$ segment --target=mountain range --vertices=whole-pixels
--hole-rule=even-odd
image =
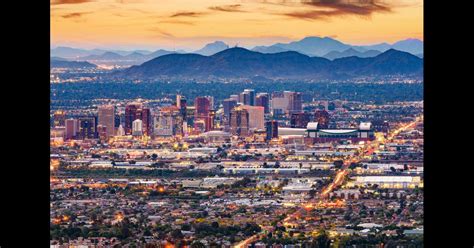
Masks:
[[[391,49],[408,52],[422,58],[423,56],[423,41],[416,39],[407,39],[396,42],[392,44],[382,43],[372,45],[360,46],[352,45],[344,43],[329,37],[317,37],[313,36],[304,38],[300,40],[287,43],[278,43],[268,46],[256,46],[250,50],[262,53],[278,53],[290,51],[294,51],[309,56],[313,56],[324,57],[331,60],[339,58],[354,56],[362,58],[378,56],[381,53]],[[89,50],[66,47],[58,47],[51,50],[51,56],[54,57],[72,60],[86,61],[98,64],[128,66],[141,64],[145,62],[161,56],[176,53],[188,53],[183,50],[172,51],[161,49],[153,52],[142,50],[128,51],[95,49]],[[190,52],[192,53],[207,56],[213,55],[229,48],[229,46],[221,41],[216,41],[205,45],[200,49]]]
[[[121,55],[117,53],[113,52],[106,52],[102,54],[98,55],[91,55],[83,57],[78,58],[78,60],[87,61],[99,64],[112,65],[118,65],[127,66],[136,65],[140,64],[157,57],[169,54],[184,52],[185,51],[171,51],[160,49],[152,53],[144,54],[137,52],[133,52],[129,54],[125,55]]]
[[[50,61],[50,68],[68,68],[72,69],[72,68],[76,69],[81,68],[95,68],[98,66],[97,65],[84,61],[70,61],[59,58],[52,58]]]
[[[354,56],[362,58],[373,57],[383,53],[377,50],[369,50],[362,52],[359,51],[353,48],[348,49],[341,52],[337,51],[332,51],[324,55],[323,57],[332,60],[339,58],[349,57]]]
[[[55,60],[67,60],[86,61],[99,64],[110,65],[117,65],[128,66],[140,64],[147,61],[160,56],[168,54],[177,53],[185,53],[185,51],[183,50],[172,51],[160,49],[156,51],[152,52],[144,50],[128,51],[108,51],[99,49],[87,50],[74,48],[64,47],[58,47],[51,50],[51,58],[55,58]]]
[[[395,75],[418,77],[423,76],[423,59],[406,52],[390,49],[374,57],[362,58],[354,56],[331,60],[320,57],[313,57],[292,51],[265,54],[238,47],[233,47],[209,56],[205,56],[197,54],[170,54],[161,56],[146,62],[140,65],[112,73],[111,77],[134,79],[152,79],[173,77],[178,78],[198,79],[221,78],[234,78],[238,79],[245,78],[261,77],[271,79],[301,79],[324,80],[342,80],[366,77],[381,77]]]
[[[311,56],[323,56],[331,52],[342,52],[351,48],[356,51],[364,53],[371,50],[375,50],[380,52],[384,52],[390,49],[394,49],[407,52],[414,54],[418,54],[423,53],[423,41],[416,39],[408,39],[399,41],[392,44],[384,43],[362,46],[346,44],[329,37],[312,37],[306,37],[301,40],[288,43],[279,43],[269,46],[257,46],[251,50],[264,53],[272,53],[288,51],[294,51]]]
[[[110,52],[115,53],[119,55],[124,56],[134,53],[138,53],[147,55],[148,54],[152,53],[152,52],[145,50],[136,50],[132,51],[114,50],[94,49],[90,50],[77,48],[66,47],[60,46],[50,50],[50,56],[53,57],[57,57],[69,59],[77,59],[81,57],[84,57],[92,55],[101,55],[107,52]]]

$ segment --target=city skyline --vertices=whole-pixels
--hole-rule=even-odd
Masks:
[[[256,0],[242,1],[207,1],[191,2],[186,0],[178,1],[162,1],[158,3],[144,0],[124,1],[73,1],[56,0],[51,2],[51,45],[56,46],[69,46],[87,49],[100,48],[132,50],[137,49],[197,49],[210,42],[220,40],[232,46],[236,45],[247,47],[293,41],[309,36],[331,37],[346,43],[357,45],[365,45],[386,42],[390,43],[409,38],[423,39],[423,2],[418,0],[402,1],[354,1],[260,1]]]
[[[50,246],[56,248],[76,246],[125,247],[221,247],[225,248],[368,247],[423,247],[425,231],[424,120],[424,89],[423,0],[159,0],[50,0],[51,15],[49,132],[50,136]]]

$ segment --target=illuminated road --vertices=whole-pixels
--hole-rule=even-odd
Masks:
[[[351,163],[357,163],[361,161],[364,156],[370,155],[380,146],[378,145],[384,144],[388,141],[392,141],[398,134],[406,130],[415,126],[418,122],[422,121],[422,117],[417,117],[414,121],[406,124],[393,131],[385,138],[382,136],[377,137],[377,139],[371,142],[367,142],[358,154],[359,155],[354,155],[345,160],[342,167],[336,174],[333,181],[325,188],[320,192],[319,198],[325,199],[333,190],[344,183],[344,180],[349,173],[349,167]],[[302,211],[310,209],[316,206],[316,204],[310,203],[306,203],[301,205],[299,209],[293,213],[287,216],[280,222],[285,223],[296,217],[302,213]],[[236,248],[245,248],[262,237],[263,233],[259,233],[252,236],[232,247]],[[395,220],[400,222],[400,217]]]
[[[235,248],[244,248],[251,244],[253,242],[257,240],[258,240],[259,236],[257,233],[256,235],[254,235],[238,243],[239,244],[232,246]]]
[[[414,121],[406,124],[393,131],[388,135],[386,140],[383,136],[376,137],[378,138],[372,142],[367,142],[359,154],[360,155],[355,155],[348,159],[344,162],[342,168],[337,172],[335,177],[333,181],[327,187],[323,189],[320,195],[323,199],[325,197],[337,187],[343,183],[346,175],[350,172],[348,169],[351,163],[357,163],[361,161],[364,156],[371,155],[377,147],[378,147],[382,144],[385,144],[386,141],[390,141],[400,133],[410,128],[412,128],[419,122],[424,119],[421,117],[417,117]]]

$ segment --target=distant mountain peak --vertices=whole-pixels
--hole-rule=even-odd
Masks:
[[[221,51],[228,49],[229,47],[227,44],[221,41],[214,41],[214,42],[206,44],[204,47],[194,52],[195,53],[208,56],[209,55],[215,54]]]
[[[235,47],[231,47],[219,52],[219,53],[216,54],[220,54],[227,53],[244,52],[253,52],[245,48],[236,46]]]
[[[229,46],[227,44],[222,41],[214,41],[214,42],[206,44],[206,46],[219,45]]]
[[[409,38],[401,40],[400,40],[394,43],[407,41],[414,42],[423,42],[419,39],[415,38]]]
[[[416,56],[412,54],[407,52],[398,50],[393,48],[392,48],[388,49],[388,50],[384,52],[377,56],[385,56],[395,54],[404,54],[414,56]]]

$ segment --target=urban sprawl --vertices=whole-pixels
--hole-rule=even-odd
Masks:
[[[397,102],[381,104],[340,100],[304,100],[301,92],[286,91],[265,93],[247,89],[223,100],[215,100],[211,95],[189,99],[178,93],[174,99],[134,99],[128,100],[102,99],[89,107],[71,110],[55,110],[51,111],[50,216],[50,247],[330,247],[423,247],[423,102]]]

